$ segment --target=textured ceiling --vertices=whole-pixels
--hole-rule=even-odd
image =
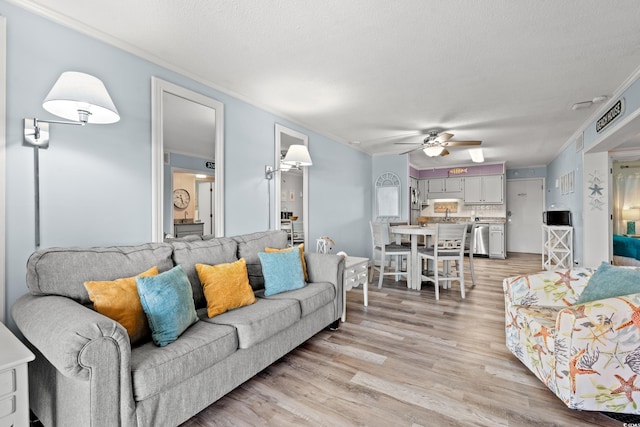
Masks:
[[[486,162],[506,161],[508,167],[547,165],[581,125],[594,114],[596,108],[573,111],[570,105],[602,95],[611,95],[640,66],[640,6],[637,0],[568,0],[556,1],[504,0],[463,1],[457,0],[322,0],[220,1],[126,0],[94,1],[60,0],[16,1],[12,2],[186,74],[345,143],[361,141],[355,148],[373,154],[406,152],[410,147],[394,144],[401,135],[404,142],[421,142],[423,132],[434,127],[454,133],[454,140],[482,140]],[[447,158],[428,158],[420,151],[411,154],[411,163],[420,168],[470,163],[466,148],[455,148]]]

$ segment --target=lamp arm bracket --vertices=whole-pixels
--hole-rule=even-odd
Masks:
[[[84,126],[86,123],[79,121],[69,121],[49,120],[43,120],[35,118],[31,119],[24,119],[27,120],[33,120],[35,127],[39,123],[60,124],[73,125],[77,125]]]

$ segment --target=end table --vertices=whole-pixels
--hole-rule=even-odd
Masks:
[[[0,323],[0,343],[2,343],[2,351],[0,351],[0,426],[29,426],[29,404],[27,363],[35,358],[32,352],[19,340],[9,330],[4,324]]]
[[[343,278],[343,305],[342,322],[346,322],[346,292],[362,284],[363,288],[364,306],[368,306],[368,275],[369,259],[367,258],[348,256],[345,260],[345,268]]]

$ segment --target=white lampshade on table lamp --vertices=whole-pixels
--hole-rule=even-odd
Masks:
[[[640,207],[631,207],[626,209],[623,209],[622,214],[622,219],[627,221],[627,235],[636,235],[636,221],[640,220]]]
[[[107,124],[118,122],[120,118],[119,114],[106,88],[101,80],[93,76],[81,72],[70,71],[62,73],[42,103],[44,109],[53,114],[70,121],[41,120],[36,118],[24,118],[24,144],[34,148],[35,197],[36,247],[40,246],[39,167],[39,149],[47,149],[49,145],[49,124],[79,125],[83,126],[88,123]]]

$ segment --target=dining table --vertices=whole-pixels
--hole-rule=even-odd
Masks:
[[[435,224],[429,224],[424,226],[420,225],[395,225],[390,227],[390,232],[395,234],[404,235],[410,235],[411,251],[410,269],[410,283],[408,283],[408,288],[415,290],[420,290],[421,288],[422,265],[418,256],[418,238],[421,236],[434,236],[436,233],[436,228]]]

